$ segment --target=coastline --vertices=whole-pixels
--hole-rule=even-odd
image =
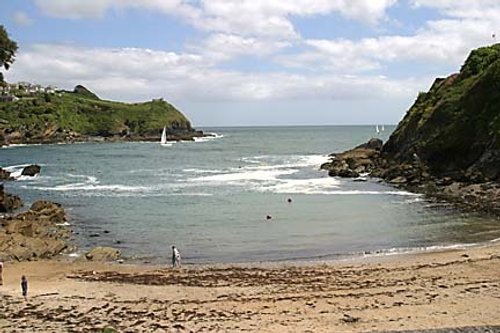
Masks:
[[[6,263],[4,269],[4,286],[0,287],[4,319],[0,319],[0,329],[24,331],[35,329],[42,331],[62,330],[70,332],[99,331],[106,327],[112,327],[124,332],[149,331],[248,331],[271,332],[283,331],[306,332],[362,332],[461,327],[499,326],[498,309],[500,305],[500,244],[496,242],[491,245],[435,252],[378,257],[352,262],[310,262],[298,263],[280,262],[240,264],[189,265],[175,271],[166,266],[114,264],[61,260],[15,263]],[[27,303],[22,299],[19,289],[19,279],[22,274],[27,275],[30,285]]]

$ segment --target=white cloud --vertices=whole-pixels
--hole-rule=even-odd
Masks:
[[[48,15],[60,18],[78,19],[91,18],[102,18],[108,10],[112,9],[135,8],[142,8],[159,11],[169,15],[186,17],[193,19],[197,18],[200,11],[190,4],[190,0],[35,0],[35,2],[42,11]]]
[[[69,89],[78,84],[83,84],[103,97],[121,100],[142,100],[162,96],[169,100],[176,101],[186,100],[193,101],[230,101],[237,102],[263,100],[295,100],[312,98],[317,100],[346,99],[373,99],[413,96],[417,88],[421,88],[422,82],[414,80],[394,81],[380,76],[336,76],[325,74],[301,75],[277,72],[273,73],[245,73],[233,71],[223,71],[210,66],[210,62],[196,54],[181,54],[143,49],[115,49],[85,48],[68,45],[38,45],[28,50],[23,49],[19,52],[15,66],[6,74],[9,81],[27,80],[44,84],[52,84]]]
[[[190,49],[204,55],[208,58],[214,61],[225,61],[239,55],[250,55],[260,57],[262,57],[273,54],[285,48],[290,47],[292,43],[285,41],[278,41],[271,39],[258,38],[250,37],[246,38],[232,34],[225,34],[220,33],[210,35],[202,44],[191,45]]]
[[[168,15],[182,17],[194,26],[205,31],[248,36],[263,36],[296,39],[298,35],[290,20],[290,16],[298,16],[323,15],[338,13],[348,18],[372,25],[385,18],[385,13],[387,9],[395,4],[398,0],[271,0],[202,0],[198,2],[187,0],[44,0],[36,0],[36,4],[47,14],[56,17],[77,19],[103,17],[108,10],[135,7],[159,11]]]
[[[16,24],[20,26],[28,26],[32,24],[33,22],[33,21],[28,15],[28,14],[22,11],[16,11],[13,18],[15,23]]]
[[[429,21],[412,35],[405,36],[389,35],[371,38],[363,38],[358,40],[338,39],[307,40],[302,43],[310,48],[299,54],[276,57],[277,61],[285,66],[293,67],[312,68],[316,70],[324,70],[346,72],[360,72],[385,68],[396,62],[419,62],[429,64],[438,64],[459,67],[471,49],[493,43],[492,34],[499,32],[500,2],[487,0],[481,3],[473,1],[431,1],[421,0],[413,2],[415,6],[427,6],[439,9],[446,18]]]

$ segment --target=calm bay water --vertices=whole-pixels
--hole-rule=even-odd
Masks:
[[[328,177],[319,167],[327,158],[327,154],[351,148],[376,136],[374,126],[331,126],[319,127],[213,128],[204,131],[217,133],[219,137],[198,142],[182,142],[166,148],[154,143],[91,143],[68,145],[41,145],[0,148],[0,165],[18,173],[25,164],[37,163],[42,166],[42,174],[34,178],[23,178],[6,184],[7,191],[20,195],[27,204],[42,198],[62,203],[68,211],[80,253],[96,245],[113,246],[121,249],[125,256],[136,260],[157,262],[168,261],[172,243],[181,249],[184,261],[193,263],[216,262],[243,262],[273,260],[335,259],[361,255],[365,252],[386,254],[491,241],[500,237],[500,221],[463,215],[446,206],[431,204],[420,196],[405,192],[372,180],[362,182]],[[394,127],[387,126],[379,136],[385,141]],[[266,221],[266,214],[274,218]]]

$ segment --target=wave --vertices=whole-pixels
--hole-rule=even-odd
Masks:
[[[224,136],[224,135],[216,133],[206,133],[205,136],[201,137],[195,137],[193,138],[194,142],[207,142],[211,141],[215,139],[223,138]]]
[[[457,243],[459,244],[442,245],[438,245],[415,247],[397,247],[386,249],[377,250],[371,251],[363,251],[365,252],[354,254],[356,255],[360,255],[364,257],[370,257],[389,256],[407,254],[412,254],[428,252],[435,252],[451,250],[458,250],[470,248],[479,246],[479,243]]]
[[[39,143],[37,144],[10,144],[6,146],[0,146],[0,148],[8,149],[11,148],[28,147],[33,146],[40,146],[43,144]]]
[[[70,184],[60,185],[52,187],[30,187],[33,189],[48,191],[102,191],[125,192],[142,192],[147,191],[151,188],[148,187],[140,186],[114,185],[98,185],[86,183],[72,183]]]
[[[24,180],[31,179],[34,177],[26,176],[22,176],[21,174],[23,169],[28,166],[33,165],[33,163],[29,163],[25,164],[22,164],[9,166],[3,167],[3,169],[11,173],[10,175],[17,180]],[[35,175],[38,176],[38,175],[39,174]]]
[[[214,175],[197,177],[188,180],[191,182],[207,182],[226,183],[230,182],[235,183],[241,183],[245,184],[249,181],[271,181],[276,180],[278,176],[285,175],[289,175],[297,172],[297,170],[290,169],[288,170],[273,170],[276,168],[271,168],[266,170],[264,169],[231,173],[216,174]]]

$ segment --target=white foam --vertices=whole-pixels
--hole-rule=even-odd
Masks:
[[[9,166],[3,167],[3,169],[11,173],[9,175],[17,180],[26,180],[34,178],[30,176],[22,176],[22,171],[24,168],[33,164],[27,163],[29,164],[24,164]],[[38,176],[38,175],[39,174],[35,175]]]
[[[340,182],[336,179],[332,177],[324,178],[300,179],[281,179],[277,180],[277,183],[267,186],[261,186],[255,189],[262,192],[269,192],[283,194],[329,194],[333,193],[335,189],[339,188]]]
[[[64,223],[55,224],[58,226],[70,226],[70,223],[68,222],[62,222]]]
[[[226,170],[208,169],[187,168],[186,168],[186,169],[181,170],[184,172],[198,174],[218,174],[226,172]]]
[[[215,182],[219,183],[232,182],[263,181],[268,181],[275,180],[279,176],[292,174],[297,172],[298,170],[289,169],[287,170],[280,170],[273,167],[267,168],[261,168],[254,170],[250,170],[247,168],[241,172],[218,174],[208,176],[204,176],[190,179],[189,181],[194,182]]]
[[[60,186],[51,187],[37,188],[40,189],[52,191],[101,191],[124,192],[142,192],[147,191],[151,188],[140,186],[131,186],[114,184],[108,185],[97,185],[86,183],[70,183],[72,184],[58,185]]]
[[[478,243],[471,243],[467,244],[463,243],[458,244],[444,245],[439,245],[416,247],[408,247],[392,248],[380,250],[372,251],[374,252],[363,253],[363,257],[393,256],[394,255],[409,254],[427,252],[435,252],[448,250],[452,250],[465,249],[478,246]]]
[[[10,144],[6,146],[2,146],[1,148],[14,148],[23,147],[36,146],[40,146],[43,144]]]
[[[205,136],[201,137],[193,137],[194,142],[206,142],[211,141],[215,139],[223,138],[224,136],[224,135],[216,133],[206,133]]]

